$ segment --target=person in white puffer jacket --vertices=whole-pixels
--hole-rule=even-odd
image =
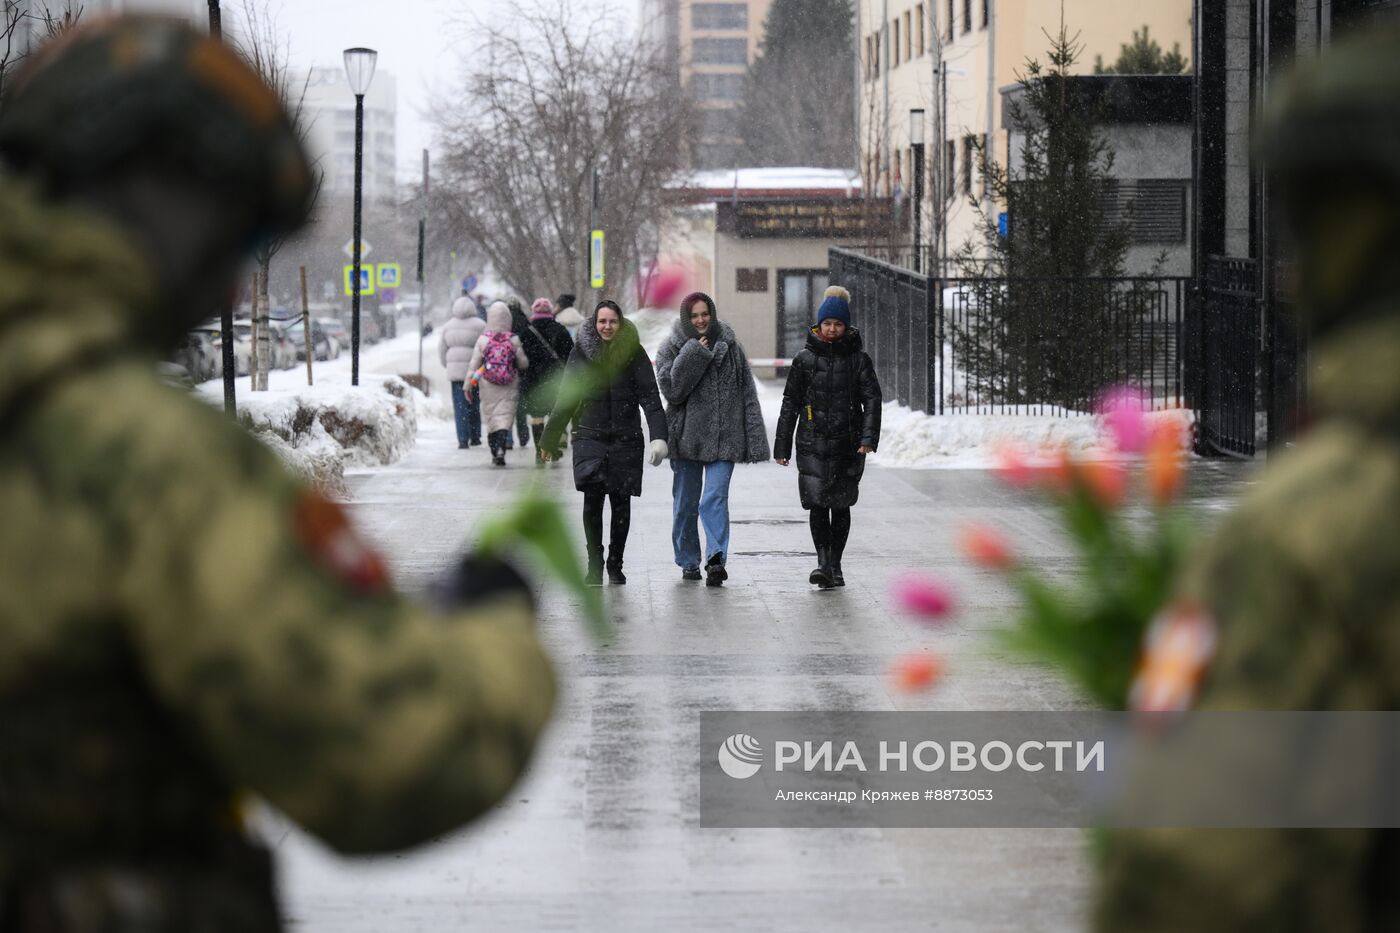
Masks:
[[[449,320],[441,329],[439,345],[439,356],[450,383],[459,449],[481,445],[480,401],[466,390],[466,384],[470,379],[470,365],[475,347],[486,326],[475,303],[464,290],[462,295],[454,302]]]

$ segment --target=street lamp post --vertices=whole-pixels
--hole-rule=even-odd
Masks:
[[[925,113],[923,109],[910,109],[910,136],[913,159],[914,191],[913,238],[914,248],[913,267],[915,272],[922,272],[922,210],[924,195],[924,123]]]
[[[353,213],[352,267],[352,385],[358,386],[361,312],[361,251],[362,215],[363,137],[364,99],[373,77],[378,53],[372,49],[357,47],[344,50],[344,63],[350,87],[356,99]]]

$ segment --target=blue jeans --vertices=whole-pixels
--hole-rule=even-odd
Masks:
[[[701,553],[697,520],[704,525],[706,539],[705,562],[716,555],[721,555],[721,563],[728,558],[730,526],[728,506],[729,488],[735,465],[731,462],[705,462],[673,459],[673,545],[676,564],[684,569],[701,567]]]
[[[451,386],[456,432],[459,444],[466,444],[470,441],[480,441],[481,435],[480,409],[479,402],[468,401],[464,396],[464,382],[452,381]]]

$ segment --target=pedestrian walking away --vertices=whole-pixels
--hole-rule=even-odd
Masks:
[[[562,293],[555,302],[555,321],[566,328],[572,338],[576,338],[578,329],[585,320],[575,306],[576,296],[571,293]]]
[[[656,373],[660,391],[667,404],[668,432],[673,480],[673,550],[684,580],[701,579],[701,555],[698,522],[705,528],[704,577],[708,586],[720,586],[728,579],[727,560],[730,550],[729,487],[736,464],[768,461],[769,447],[756,385],[747,356],[731,327],[720,320],[712,298],[698,291],[682,300],[678,322],[657,353]]]
[[[553,304],[546,298],[539,298],[533,303],[531,317],[521,338],[531,363],[522,380],[522,405],[529,418],[531,434],[535,444],[537,465],[542,466],[546,461],[540,443],[547,419],[553,410],[557,393],[556,380],[561,375],[574,348],[574,341],[564,327],[554,321]],[[531,346],[536,348],[532,357]]]
[[[636,326],[624,318],[617,303],[604,299],[580,328],[578,341],[568,362],[569,371],[596,386],[589,397],[571,406],[556,408],[542,437],[548,457],[560,456],[559,440],[572,421],[574,479],[576,488],[584,494],[583,519],[587,552],[587,579],[590,584],[601,585],[604,562],[602,531],[604,504],[611,506],[610,535],[606,559],[607,577],[612,584],[625,584],[624,557],[630,525],[630,499],[642,494],[644,457],[648,454],[639,413],[645,413],[650,440],[649,460],[656,467],[668,454],[668,428],[651,362],[641,345]]]
[[[475,303],[464,290],[452,306],[451,316],[441,330],[439,344],[439,359],[446,371],[451,388],[458,447],[478,446],[481,442],[481,424],[479,403],[470,390],[471,360],[477,343],[486,326]]]
[[[511,311],[505,302],[495,301],[487,311],[486,329],[478,340],[469,367],[470,372],[481,371],[478,390],[480,406],[494,465],[506,466],[505,453],[512,448],[511,431],[515,424],[520,392],[520,373],[528,368],[529,362],[519,337],[511,332]]]
[[[520,298],[513,296],[507,299],[512,319],[511,332],[520,339],[530,369],[541,364],[540,360],[546,357],[545,347],[536,334],[531,333],[529,318],[525,311]],[[531,440],[529,417],[527,413],[525,402],[533,381],[533,374],[522,367],[519,384],[519,400],[516,411],[516,432],[522,447],[528,447]]]
[[[864,350],[860,333],[852,326],[848,291],[840,286],[828,287],[804,347],[793,359],[787,378],[774,446],[774,459],[786,467],[792,458],[795,432],[799,495],[802,507],[809,511],[809,522],[818,565],[809,575],[809,582],[824,589],[845,586],[842,559],[851,528],[851,508],[856,504],[866,456],[877,449],[880,432],[882,395],[872,360]]]
[[[122,16],[77,25],[6,79],[0,127],[0,569],[0,926],[6,932],[274,933],[281,930],[270,855],[246,825],[247,801],[262,799],[342,854],[388,853],[438,839],[500,804],[524,770],[553,704],[555,681],[534,629],[535,610],[527,581],[497,558],[463,555],[435,589],[436,608],[409,600],[391,587],[384,563],[356,532],[343,507],[310,489],[232,418],[163,380],[153,363],[232,292],[256,242],[296,232],[311,209],[313,167],[281,100],[231,47],[171,17]]]

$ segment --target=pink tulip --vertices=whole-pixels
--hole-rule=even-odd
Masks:
[[[1099,412],[1117,448],[1125,453],[1140,453],[1147,447],[1150,434],[1148,423],[1144,412],[1145,398],[1138,389],[1125,386],[1111,390],[1104,395],[1099,406]]]
[[[928,690],[939,680],[944,670],[943,658],[923,651],[898,658],[891,666],[890,676],[896,690],[903,693],[916,693]]]
[[[953,612],[954,600],[948,588],[929,578],[911,575],[896,582],[894,589],[894,596],[902,611],[925,621],[936,621],[945,619]]]

